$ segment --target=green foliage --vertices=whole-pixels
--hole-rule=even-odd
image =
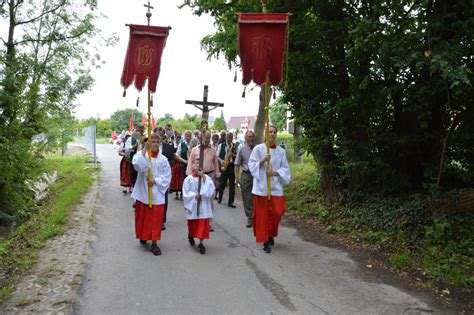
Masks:
[[[402,252],[393,255],[390,257],[390,261],[393,268],[397,269],[401,269],[407,267],[409,267],[411,264],[411,257],[409,252]]]
[[[223,112],[221,109],[220,117],[217,117],[214,122],[211,128],[211,129],[220,131],[221,130],[227,130],[227,128]]]
[[[287,125],[287,116],[288,106],[284,101],[282,96],[278,97],[276,101],[270,105],[270,109],[269,114],[271,123],[276,126],[279,131],[286,129]]]
[[[284,146],[286,153],[287,158],[289,161],[293,161],[294,155],[295,146],[294,143],[294,139],[293,135],[288,134],[284,134],[278,133],[276,142],[280,145]]]
[[[128,109],[119,110],[115,111],[110,117],[111,121],[111,129],[119,133],[122,131],[128,131],[129,129],[130,118],[133,117],[135,126],[141,122],[142,117],[142,113],[137,110],[138,109],[132,108],[134,109],[126,108]]]
[[[62,146],[73,137],[75,123],[71,114],[78,96],[90,88],[93,83],[89,68],[97,66],[100,60],[91,56],[95,40],[100,34],[94,26],[96,4],[93,0],[79,4],[75,1],[9,1],[2,5],[2,17],[8,28],[7,33],[11,35],[3,41],[4,46],[0,48],[0,149],[2,153],[0,164],[5,175],[0,180],[0,225],[20,224],[36,211],[31,186],[41,174],[44,155]]]
[[[170,123],[170,124],[174,125],[175,120],[172,115],[172,114],[167,113],[163,116],[165,117],[161,117],[156,120],[156,126],[159,126],[164,128],[166,124]]]
[[[77,134],[81,134],[83,129],[90,126],[95,125],[96,127],[96,135],[99,139],[99,137],[104,138],[108,138],[110,139],[112,132],[112,120],[110,119],[101,119],[97,117],[98,118],[90,118],[84,119],[78,122],[77,122],[76,126]]]
[[[408,1],[389,2],[299,1],[271,1],[268,5],[268,12],[291,12],[288,72],[289,92],[283,94],[283,102],[289,104],[293,116],[304,126],[304,138],[301,145],[318,160],[324,195],[333,203],[340,203],[345,195],[363,192],[362,199],[366,195],[393,196],[430,191],[428,187],[435,186],[438,191],[446,191],[453,188],[472,187],[474,183],[474,113],[472,83],[474,79],[474,47],[468,39],[473,31],[474,4],[470,2]],[[222,2],[217,0],[197,0],[184,2],[197,14],[210,13],[218,28],[217,32],[204,38],[202,43],[210,58],[223,56],[230,66],[239,66],[235,42],[237,35],[237,23],[236,12],[257,12],[262,10],[259,1]]]
[[[190,121],[193,125],[193,128],[190,128],[190,130],[194,130],[202,128],[201,127],[201,116],[197,115],[198,114],[192,115],[188,115],[190,114],[186,113],[183,119],[186,120]]]
[[[0,176],[0,225],[4,226],[12,224],[15,222],[22,222],[28,218],[36,209],[34,198],[34,194],[30,183],[34,182],[38,180],[42,159],[40,155],[36,155],[37,151],[33,145],[27,141],[20,139],[14,141],[9,137],[0,137],[0,149],[2,153],[0,156],[0,165],[2,165],[2,176]]]
[[[87,191],[94,180],[94,169],[87,166],[88,157],[66,157],[47,159],[45,171],[58,171],[59,175],[58,180],[49,187],[49,194],[34,214],[14,231],[10,238],[0,242],[0,281],[2,285],[0,292],[0,303],[11,294],[13,285],[18,277],[30,266],[35,263],[37,258],[36,249],[41,248],[47,239],[59,235],[65,231],[73,208]]]
[[[173,122],[173,130],[177,131],[181,133],[182,133],[187,130],[194,130],[196,125],[195,124],[195,123],[184,118],[180,119],[179,119]]]
[[[408,267],[421,268],[430,279],[439,280],[469,288],[474,288],[474,236],[471,229],[474,224],[474,213],[463,213],[441,214],[433,211],[429,205],[435,204],[435,200],[431,200],[419,195],[405,196],[405,198],[385,198],[367,199],[363,203],[348,200],[344,206],[330,207],[321,196],[321,184],[318,177],[314,177],[315,168],[314,163],[306,162],[302,164],[291,165],[292,177],[292,185],[285,188],[285,194],[287,201],[287,208],[291,211],[295,211],[310,217],[314,217],[327,226],[328,231],[347,235],[354,238],[359,239],[391,252],[390,262],[393,268],[400,269]],[[360,196],[353,199],[359,200]]]

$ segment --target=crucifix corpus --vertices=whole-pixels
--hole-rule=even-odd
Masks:
[[[201,101],[189,100],[185,100],[185,104],[192,105],[202,111],[201,130],[200,141],[199,164],[199,170],[201,171],[203,170],[204,154],[205,149],[203,145],[204,141],[203,137],[208,129],[208,125],[209,111],[224,106],[224,103],[208,102],[207,97],[208,99],[208,86],[204,84],[203,100]],[[198,192],[200,192],[202,183],[202,179],[200,176],[198,183]],[[197,216],[199,216],[200,208],[200,200],[198,200],[197,209]]]

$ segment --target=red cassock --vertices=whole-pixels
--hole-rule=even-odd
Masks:
[[[204,239],[209,239],[209,234],[210,230],[209,228],[210,222],[209,224],[209,219],[196,219],[192,220],[188,220],[188,232],[193,238]]]
[[[120,164],[120,185],[124,187],[130,187],[132,186],[131,177],[131,165],[129,161],[124,157],[123,157]]]
[[[179,162],[177,161],[176,161],[171,170],[172,174],[171,184],[170,185],[169,190],[173,192],[182,190],[182,186],[184,179],[182,170]]]
[[[253,214],[253,228],[257,243],[262,243],[267,242],[269,238],[278,236],[278,227],[282,216],[286,209],[286,202],[284,196],[272,196],[270,201],[267,196],[262,196],[254,195],[253,203],[254,207]]]
[[[137,200],[135,208],[135,222],[136,238],[142,240],[150,240],[155,241],[161,239],[161,231],[163,218],[164,206],[163,204],[159,205],[153,205],[151,209],[148,205],[143,203]]]

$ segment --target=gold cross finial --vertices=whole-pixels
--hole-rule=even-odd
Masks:
[[[150,9],[154,9],[155,8],[150,5],[150,1],[148,1],[148,4],[144,4],[144,8],[145,6],[148,10],[146,14],[147,19],[148,21],[148,25],[150,25],[150,19],[152,15],[151,11],[150,10]]]

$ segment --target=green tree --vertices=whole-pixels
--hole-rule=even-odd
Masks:
[[[0,148],[3,157],[0,164],[5,175],[0,178],[0,225],[10,222],[25,220],[34,208],[33,194],[28,183],[34,182],[41,173],[43,155],[64,141],[54,141],[59,137],[70,132],[69,126],[73,126],[70,112],[74,108],[77,95],[89,89],[93,81],[89,73],[89,68],[95,65],[99,58],[91,56],[90,50],[91,42],[98,34],[93,24],[96,5],[95,1],[80,2],[59,0],[47,1],[30,1],[10,0],[0,5],[0,15],[8,26],[8,36],[4,42],[5,46],[0,52]]]
[[[403,1],[382,3],[375,1],[352,2],[323,0],[325,1],[268,1],[269,12],[291,12],[288,73],[289,89],[283,96],[292,113],[304,128],[303,146],[316,160],[324,194],[332,203],[339,203],[344,195],[361,196],[368,194],[401,196],[412,193],[427,192],[427,186],[445,190],[474,186],[474,135],[471,131],[474,123],[474,109],[472,104],[474,73],[474,48],[472,43],[474,3],[467,1],[452,2],[441,0],[423,2]],[[261,12],[258,2],[223,3],[217,0],[197,0],[185,2],[197,14],[209,13],[216,20],[217,32],[206,37],[201,41],[210,58],[223,56],[230,66],[238,66],[236,45],[237,29],[236,12]]]
[[[281,131],[281,130],[286,129],[287,123],[287,116],[288,106],[284,101],[283,97],[278,97],[278,99],[270,106],[270,110],[269,114],[271,122],[274,125]]]
[[[193,131],[195,128],[195,123],[185,118],[182,118],[175,121],[174,120],[173,126],[173,130],[183,133],[184,131],[189,130]]]
[[[113,113],[112,114],[110,118],[111,120],[111,129],[114,131],[120,132],[123,130],[127,131],[129,128],[130,118],[133,117],[135,126],[141,123],[142,115],[141,111],[140,113],[136,108],[126,108],[128,109],[118,110]]]
[[[156,126],[160,126],[164,128],[166,124],[170,123],[171,124],[172,124],[174,128],[174,124],[175,120],[174,118],[172,115],[172,114],[167,113],[163,116],[165,117],[161,117],[156,120]]]
[[[227,130],[227,128],[225,120],[223,113],[221,110],[220,117],[216,118],[212,126],[212,129],[219,130]]]
[[[184,117],[184,119],[190,121],[193,125],[193,126],[192,130],[199,129],[201,128],[201,116],[197,115],[198,114],[193,115],[189,115],[187,112]]]

